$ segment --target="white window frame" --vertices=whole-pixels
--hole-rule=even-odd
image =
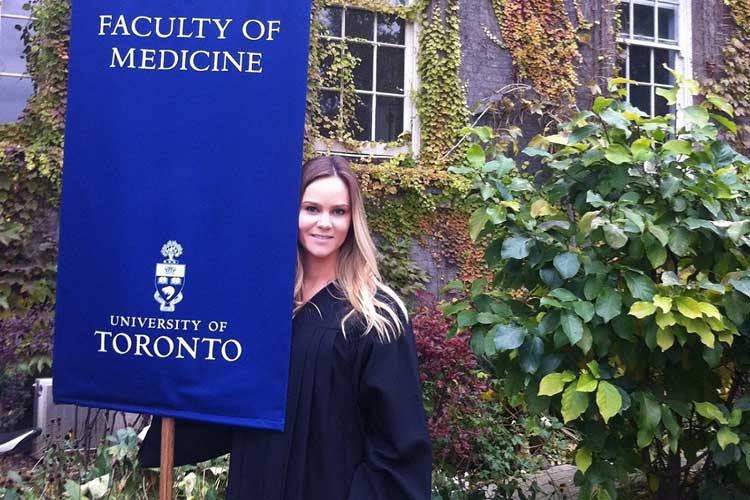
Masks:
[[[7,14],[3,13],[3,0],[0,0],[0,19],[11,19],[19,21],[19,24],[29,23],[32,19],[32,15]],[[0,68],[0,78],[14,78],[27,79],[31,80],[31,75],[27,73],[19,73],[2,71],[2,68]],[[19,58],[20,56],[23,54],[19,54]]]
[[[386,143],[367,141],[362,142],[362,147],[355,150],[349,148],[344,144],[334,139],[320,139],[316,141],[315,146],[317,152],[342,156],[357,157],[390,158],[400,154],[412,153],[418,154],[421,135],[415,100],[415,96],[419,83],[419,78],[417,70],[417,60],[419,33],[419,27],[416,22],[405,20],[404,45],[404,91],[403,128],[404,132],[411,131],[411,140],[409,144],[393,147],[386,147]],[[373,104],[371,112],[371,129],[374,134],[376,114],[376,99],[372,99]],[[372,92],[362,91],[356,92],[369,95],[390,95],[386,93],[373,91]],[[377,70],[377,51],[375,51],[373,69],[374,74]],[[359,7],[347,5],[345,8],[364,10]],[[332,40],[338,40],[338,37],[331,37]],[[373,74],[373,82],[377,76]],[[328,38],[323,35],[322,39]],[[377,43],[379,45],[390,45]],[[344,25],[346,16],[344,15]]]
[[[652,49],[665,49],[675,52],[675,70],[682,74],[685,78],[692,78],[692,15],[691,0],[680,0],[673,2],[658,0],[621,0],[629,5],[629,31],[625,37],[619,32],[617,38],[617,43],[627,47],[625,63],[627,72],[624,76],[630,77],[630,46],[636,46],[646,47]],[[658,40],[659,3],[671,5],[676,5],[677,25],[677,44],[665,43]],[[646,5],[655,7],[654,22],[655,35],[653,40],[645,40],[640,34],[638,39],[634,34],[634,24],[633,8],[634,4]],[[692,105],[692,96],[686,89],[681,89],[678,98],[680,107]],[[649,64],[651,71],[649,86],[656,88],[669,88],[669,85],[655,83],[653,52],[651,50],[651,60]],[[651,108],[655,109],[656,94],[651,91]],[[631,83],[627,87],[629,101]]]

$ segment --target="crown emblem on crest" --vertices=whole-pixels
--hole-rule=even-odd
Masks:
[[[183,254],[183,248],[176,240],[169,240],[161,247],[161,253],[164,258],[163,262],[156,264],[155,277],[155,289],[154,298],[160,305],[160,311],[165,312],[174,312],[176,304],[182,302],[183,296],[182,291],[184,287],[186,271],[186,265],[180,264],[177,258]]]

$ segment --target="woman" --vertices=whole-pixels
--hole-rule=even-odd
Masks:
[[[176,421],[175,464],[192,463],[231,451],[228,500],[428,500],[430,496],[431,453],[422,402],[414,340],[403,303],[381,280],[357,181],[346,159],[322,156],[305,163],[302,171],[295,301],[285,430],[281,432],[244,428],[231,428],[187,421]],[[140,461],[145,466],[159,465],[160,422],[156,419],[141,448]]]

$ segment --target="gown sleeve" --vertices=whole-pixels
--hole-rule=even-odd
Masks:
[[[390,343],[382,343],[373,332],[360,339],[361,345],[358,362],[360,375],[358,403],[364,437],[364,459],[355,470],[348,500],[379,500],[388,499],[411,500],[430,500],[432,459],[420,384],[414,338],[411,325],[406,321],[403,335]]]
[[[232,430],[230,426],[187,420],[175,419],[174,466],[197,463],[229,453],[231,445]],[[158,467],[160,463],[161,435],[161,418],[155,416],[140,448],[138,458],[142,467]]]

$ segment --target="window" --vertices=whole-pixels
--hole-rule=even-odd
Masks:
[[[0,123],[6,123],[16,121],[22,112],[28,98],[33,92],[32,82],[26,71],[26,63],[23,57],[23,44],[19,27],[25,26],[30,20],[30,14],[22,7],[29,0],[0,0]]]
[[[663,65],[676,70],[686,76],[690,75],[689,44],[689,2],[685,0],[621,0],[620,5],[621,32],[618,38],[622,48],[620,67],[621,75],[639,84],[628,84],[628,101],[649,115],[664,114],[672,112],[665,99],[655,93],[658,87],[669,87],[674,84],[674,77]]]
[[[320,54],[343,47],[360,62],[352,70],[354,91],[353,114],[355,122],[348,127],[354,139],[361,141],[384,143],[395,141],[404,131],[411,132],[414,112],[409,92],[414,76],[415,66],[414,41],[415,37],[413,24],[393,15],[346,7],[331,6],[322,8],[318,18],[323,32],[319,40]],[[342,88],[326,81],[320,92],[320,104],[322,114],[332,120],[336,120],[346,95]],[[365,153],[385,156],[406,150],[389,151],[376,147],[366,149]],[[333,62],[333,56],[321,57],[321,74],[325,74]]]

